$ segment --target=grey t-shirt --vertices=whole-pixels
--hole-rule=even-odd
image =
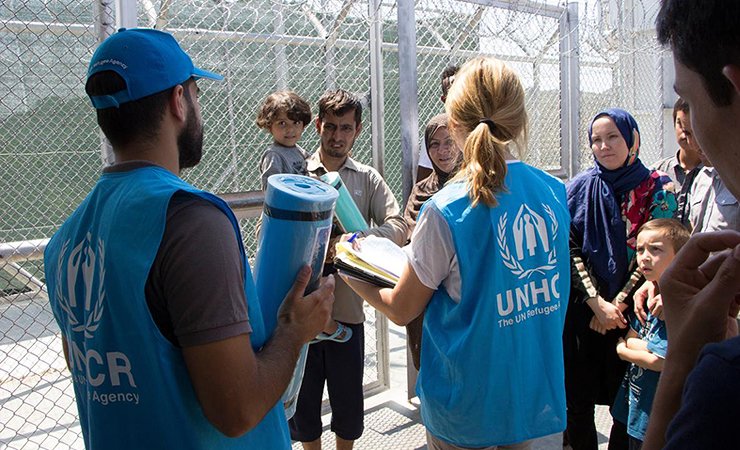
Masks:
[[[176,346],[185,347],[206,344],[251,332],[244,288],[244,276],[242,258],[233,226],[226,215],[210,202],[192,194],[178,191],[170,200],[163,237],[145,285],[145,298],[154,322],[165,337]],[[104,172],[119,172],[152,165],[144,162],[133,162],[120,164],[107,168]]]
[[[262,190],[266,190],[268,177],[274,174],[279,174],[284,173],[291,174],[308,175],[307,168],[307,163],[308,153],[299,146],[289,147],[285,147],[275,142],[263,155],[260,163]]]

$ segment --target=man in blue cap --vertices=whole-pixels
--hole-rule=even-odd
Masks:
[[[176,448],[181,449],[290,449],[290,440],[281,397],[290,380],[301,346],[321,332],[333,304],[333,278],[309,296],[302,297],[311,271],[304,267],[280,309],[276,331],[267,337],[236,218],[223,201],[180,180],[180,171],[201,161],[203,132],[196,79],[223,79],[219,76],[196,67],[170,34],[148,29],[121,30],[101,44],[90,61],[86,90],[96,108],[99,125],[113,146],[117,164],[105,169],[94,189],[52,237],[44,257],[51,307],[62,332],[63,348],[72,377],[85,444],[88,449]]]

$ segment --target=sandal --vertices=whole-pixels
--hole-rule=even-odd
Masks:
[[[341,323],[337,322],[338,327],[336,331],[330,335],[322,332],[309,342],[312,344],[324,341],[332,341],[340,343],[344,343],[351,339],[352,335],[352,329]]]

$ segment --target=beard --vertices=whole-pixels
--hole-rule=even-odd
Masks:
[[[322,151],[327,155],[334,158],[341,158],[350,155],[354,144],[354,138],[352,141],[346,142],[342,148],[337,150],[332,148],[329,141],[322,140],[321,143]]]
[[[346,147],[341,150],[335,150],[328,146],[323,149],[325,153],[329,156],[336,158],[340,158],[345,156],[348,155],[349,151],[347,151],[347,147]]]
[[[181,132],[177,139],[179,162],[180,170],[193,167],[199,163],[202,157],[203,135],[203,127],[196,117],[195,110],[191,103],[188,112],[188,117],[185,128]]]

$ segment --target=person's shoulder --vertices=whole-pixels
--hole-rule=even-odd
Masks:
[[[181,190],[177,192],[172,196],[168,209],[167,217],[168,225],[175,223],[182,224],[187,228],[198,230],[202,227],[206,227],[210,229],[228,225],[230,227],[231,225],[227,214],[211,201],[202,196],[195,193]]]
[[[537,179],[551,187],[556,192],[565,191],[565,184],[561,179],[551,174],[546,171],[529,165],[522,162],[513,162],[508,165],[509,171],[512,172],[519,172],[526,177],[532,177]]]
[[[269,162],[276,161],[283,161],[284,159],[283,155],[284,147],[276,147],[276,144],[270,144],[265,150],[262,155],[262,163],[269,161]]]
[[[566,183],[566,189],[569,196],[576,192],[580,191],[584,185],[585,185],[593,179],[595,175],[595,168],[589,168],[578,173]]]
[[[385,184],[384,180],[380,173],[373,167],[369,165],[361,163],[349,157],[345,165],[345,166],[352,170],[365,175],[374,185],[381,184],[381,183]]]
[[[308,160],[310,156],[309,152],[308,152],[299,145],[297,143],[295,147],[296,148],[299,153],[300,153],[304,160]]]
[[[710,344],[705,346],[699,358],[700,361],[708,356],[714,356],[725,362],[729,365],[733,366],[739,371],[738,373],[740,376],[740,336],[738,336],[719,343]]]
[[[345,167],[358,172],[365,173],[374,173],[379,175],[378,171],[370,165],[362,163],[352,157],[348,156],[345,163]]]
[[[659,170],[665,172],[674,164],[676,156],[670,156],[659,160],[651,165],[650,168],[654,170]]]
[[[428,203],[432,203],[440,211],[454,204],[462,202],[466,204],[469,203],[467,183],[461,180],[448,182],[442,189],[435,193]]]

